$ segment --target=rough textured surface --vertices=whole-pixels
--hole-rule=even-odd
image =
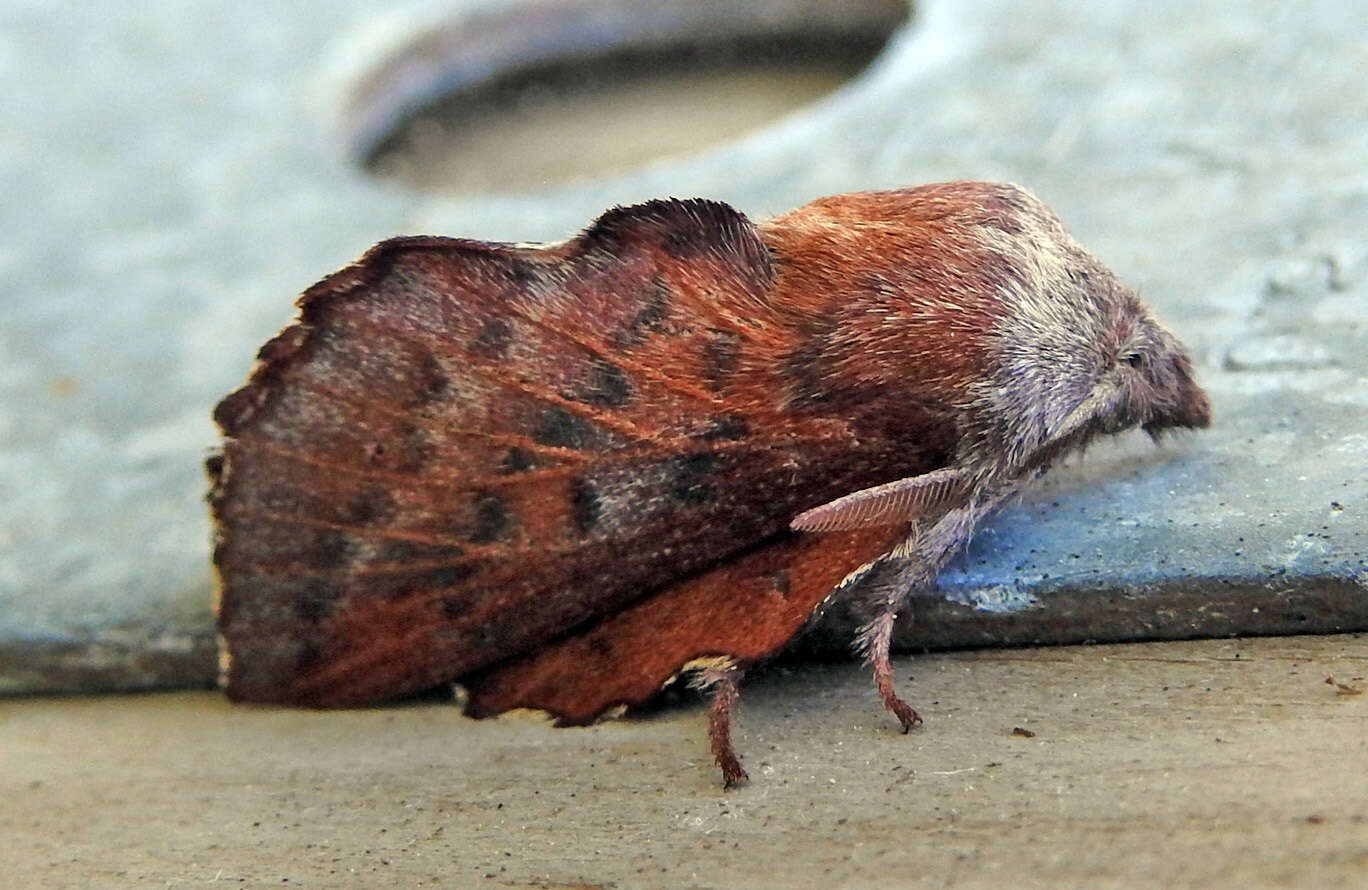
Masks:
[[[536,193],[458,200],[408,195],[362,176],[333,136],[348,87],[395,41],[435,15],[435,3],[394,3],[381,19],[363,2],[297,4],[285,20],[268,4],[151,4],[107,13],[91,7],[59,16],[36,4],[12,4],[0,12],[0,73],[13,86],[0,126],[3,314],[0,336],[0,676],[0,691],[133,688],[207,683],[213,668],[200,456],[213,437],[207,408],[244,377],[256,347],[288,318],[294,293],[385,235],[423,231],[513,239],[563,238],[611,204],[670,194],[715,196],[760,217],[826,193],[947,178],[999,178],[1028,184],[1060,213],[1083,243],[1139,290],[1194,349],[1217,412],[1214,430],[1158,452],[1131,441],[1064,472],[984,531],[946,586],[959,600],[1007,609],[1034,601],[1044,606],[1016,614],[934,606],[951,617],[933,633],[908,632],[904,645],[1142,635],[1128,615],[1150,615],[1156,636],[1363,627],[1368,585],[1368,329],[1368,99],[1359,82],[1368,62],[1361,12],[1355,2],[1073,4],[928,1],[865,77],[797,116],[721,150],[591,184]],[[1218,609],[1202,608],[1212,590],[1232,593]]]
[[[6,880],[14,887],[303,887],[662,888],[887,887],[1362,888],[1368,878],[1368,695],[1344,691],[1368,688],[1367,638],[1342,636],[973,652],[899,660],[897,673],[926,716],[926,725],[905,737],[878,707],[864,671],[852,663],[773,673],[748,687],[739,712],[738,740],[753,782],[723,794],[705,748],[703,708],[670,707],[643,718],[559,731],[522,715],[475,723],[449,707],[413,706],[340,713],[236,707],[213,693],[0,702],[0,830],[7,844]]]

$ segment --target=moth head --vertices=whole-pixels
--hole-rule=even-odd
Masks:
[[[1108,343],[1112,382],[1116,394],[1113,398],[1113,420],[1123,428],[1138,424],[1156,441],[1168,430],[1205,428],[1209,425],[1211,408],[1207,393],[1196,383],[1190,358],[1182,344],[1150,315],[1137,298],[1131,296],[1121,317],[1125,324],[1115,341]]]
[[[997,362],[978,399],[988,419],[986,439],[1014,470],[1043,466],[1064,452],[1084,445],[1099,436],[1140,427],[1156,440],[1169,430],[1207,427],[1210,421],[1210,401],[1194,378],[1191,360],[1182,344],[1157,321],[1132,290],[1070,238],[1056,216],[1043,205],[1029,197],[1023,201],[1016,231],[1009,237],[997,235],[994,253],[1001,258],[999,295],[1004,309],[996,332]]]
[[[1083,446],[1097,437],[1140,427],[1156,441],[1169,430],[1202,428],[1210,425],[1210,400],[1194,378],[1191,359],[1182,344],[1153,317],[1137,297],[1114,280],[1105,282],[1107,293],[1079,295],[1070,305],[1083,305],[1069,334],[1053,337],[1028,360],[1017,359],[1018,368],[1031,367],[1026,376],[1036,378],[1032,420],[1022,423],[1017,434],[1021,450],[1013,465],[1043,465],[1062,453]],[[1031,396],[1019,392],[1017,398],[1029,403]]]

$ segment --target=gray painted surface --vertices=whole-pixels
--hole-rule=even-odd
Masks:
[[[764,217],[822,194],[956,178],[1005,179],[1029,185],[1192,346],[1217,412],[1214,429],[1153,450],[1140,438],[1096,450],[990,523],[944,580],[951,602],[928,601],[923,623],[901,635],[904,646],[1368,628],[1368,128],[1368,39],[1355,2],[1083,4],[929,0],[863,78],[802,112],[730,146],[603,181],[531,194],[454,198],[409,194],[360,173],[339,137],[348,90],[394,46],[441,17],[436,3],[400,2],[378,17],[372,3],[294,3],[287,19],[271,4],[150,3],[111,11],[12,4],[0,11],[0,74],[11,88],[0,118],[0,513],[0,692],[200,685],[212,677],[213,649],[201,457],[214,438],[209,407],[244,378],[257,346],[289,318],[293,294],[388,234],[432,232],[517,241],[566,237],[610,205],[670,194],[712,196]]]

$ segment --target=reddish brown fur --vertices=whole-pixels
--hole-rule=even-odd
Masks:
[[[943,406],[959,406],[965,398],[966,382],[979,376],[987,365],[987,336],[1002,311],[992,280],[994,260],[986,254],[965,222],[991,220],[991,211],[969,200],[984,198],[954,184],[926,200],[911,203],[904,192],[878,192],[822,198],[760,226],[761,235],[781,259],[774,302],[801,316],[810,337],[815,337],[831,388],[841,387],[851,401],[883,400],[879,394],[892,391]]]

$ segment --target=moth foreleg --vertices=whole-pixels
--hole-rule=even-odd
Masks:
[[[904,540],[885,560],[874,565],[857,589],[863,604],[863,614],[871,617],[861,626],[855,645],[872,669],[877,688],[884,705],[897,716],[904,732],[923,722],[915,710],[898,696],[894,687],[890,653],[895,619],[911,598],[932,588],[940,569],[968,540],[976,523],[999,504],[1014,489],[1006,486],[947,510],[935,520],[925,520],[913,526]]]

